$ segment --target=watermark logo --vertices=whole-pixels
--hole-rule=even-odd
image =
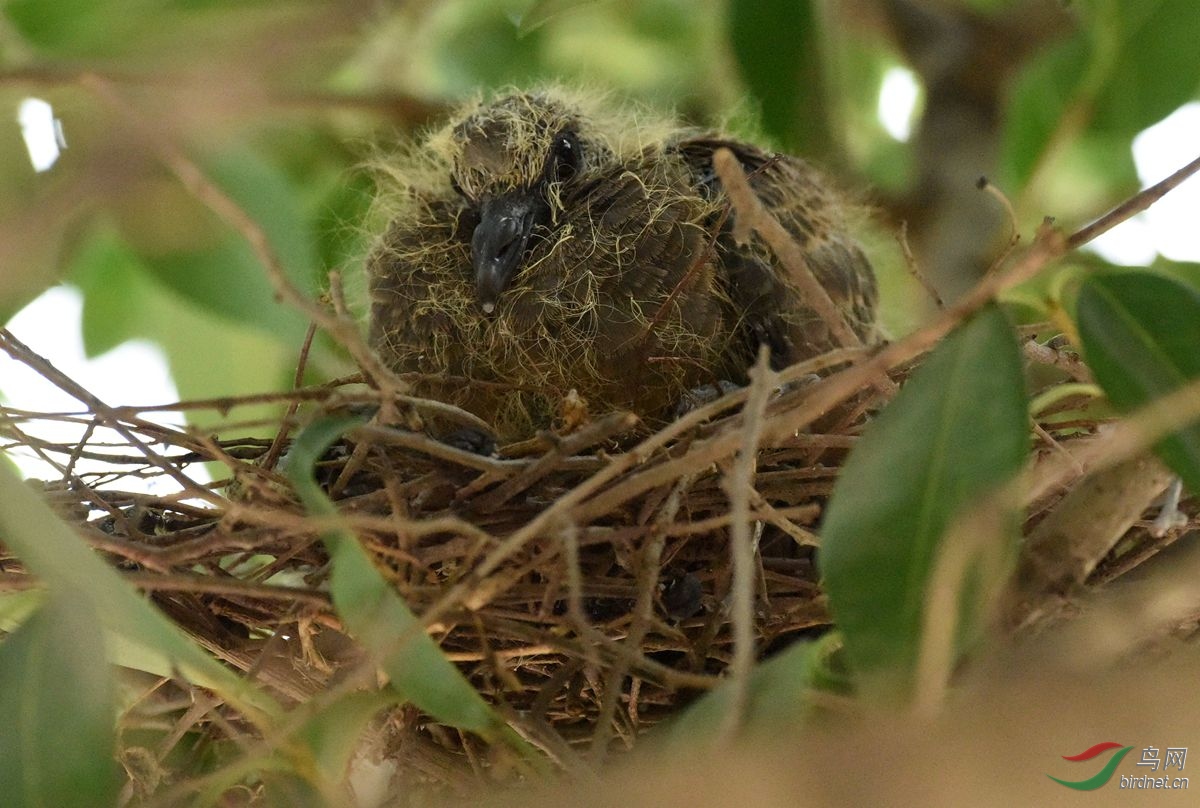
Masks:
[[[1120,775],[1119,788],[1126,789],[1187,789],[1188,778],[1166,776],[1166,771],[1172,767],[1182,772],[1186,761],[1187,747],[1165,747],[1148,746],[1143,748],[1141,758],[1135,765],[1147,768],[1151,772],[1163,772],[1162,776],[1140,775]],[[1112,742],[1102,742],[1095,745],[1076,755],[1063,756],[1064,760],[1078,763],[1102,759],[1108,753],[1107,761],[1093,776],[1079,780],[1066,780],[1047,774],[1054,781],[1065,787],[1080,791],[1096,790],[1109,782],[1122,761],[1134,747]]]
[[[1063,756],[1064,760],[1075,762],[1089,761],[1098,757],[1111,750],[1119,750],[1110,756],[1107,762],[1095,775],[1084,780],[1070,781],[1047,775],[1051,779],[1064,786],[1078,791],[1088,791],[1097,789],[1105,785],[1111,778],[1116,768],[1124,758],[1134,747],[1126,746],[1113,742],[1101,742],[1076,755]]]

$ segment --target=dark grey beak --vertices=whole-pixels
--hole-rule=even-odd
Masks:
[[[505,291],[518,268],[526,251],[531,233],[545,204],[530,191],[520,190],[484,200],[481,205],[480,220],[473,233],[471,241],[471,251],[475,274],[477,296],[485,313],[491,314],[500,295]]]

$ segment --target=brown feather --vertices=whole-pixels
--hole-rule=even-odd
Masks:
[[[644,124],[618,112],[583,109],[564,95],[551,91],[533,94],[518,93],[471,107],[395,171],[402,183],[393,221],[374,247],[368,262],[372,302],[370,341],[386,362],[399,372],[422,374],[425,393],[454,401],[494,424],[499,435],[512,439],[549,424],[558,401],[574,388],[594,409],[630,408],[653,424],[664,421],[688,390],[725,379],[741,384],[760,343],[767,344],[777,368],[835,347],[823,322],[804,302],[763,244],[736,245],[728,225],[727,201],[712,168],[712,153],[721,146],[732,149],[750,177],[752,188],[803,248],[811,268],[864,342],[875,341],[876,282],[867,259],[845,230],[837,195],[808,163],[716,136]],[[511,193],[534,195],[545,212],[491,314],[480,307],[473,278],[472,239],[484,200]],[[553,152],[556,137],[569,130],[584,156],[572,175],[556,180]]]

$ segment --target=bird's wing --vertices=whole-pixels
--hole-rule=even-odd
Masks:
[[[723,188],[713,168],[712,156],[718,148],[727,148],[735,155],[764,207],[779,221],[802,249],[809,267],[859,337],[869,343],[875,341],[875,309],[877,297],[874,274],[867,259],[846,230],[841,216],[841,201],[821,173],[799,158],[769,153],[751,145],[715,136],[701,135],[680,140],[671,147],[691,169],[697,189],[706,194],[723,196]],[[750,358],[760,343],[768,346],[774,367],[781,367],[839,346],[822,318],[800,297],[795,284],[758,238],[743,246],[732,238],[732,222],[727,219],[721,223],[716,245],[729,294],[740,317],[740,330]]]

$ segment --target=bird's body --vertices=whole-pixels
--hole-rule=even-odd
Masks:
[[[594,410],[629,408],[652,424],[666,419],[687,391],[721,381],[742,382],[760,344],[767,344],[776,368],[836,347],[826,324],[804,301],[772,255],[760,244],[737,245],[731,235],[728,202],[711,166],[714,150],[726,146],[738,157],[759,197],[802,247],[808,265],[862,340],[874,340],[876,287],[869,263],[845,230],[838,198],[809,164],[715,135],[646,121],[629,112],[582,100],[556,90],[514,94],[474,105],[389,170],[398,183],[390,225],[369,256],[372,345],[394,370],[415,375],[423,392],[458,404],[493,424],[500,436],[517,438],[531,427],[548,426],[557,405],[573,388]]]

